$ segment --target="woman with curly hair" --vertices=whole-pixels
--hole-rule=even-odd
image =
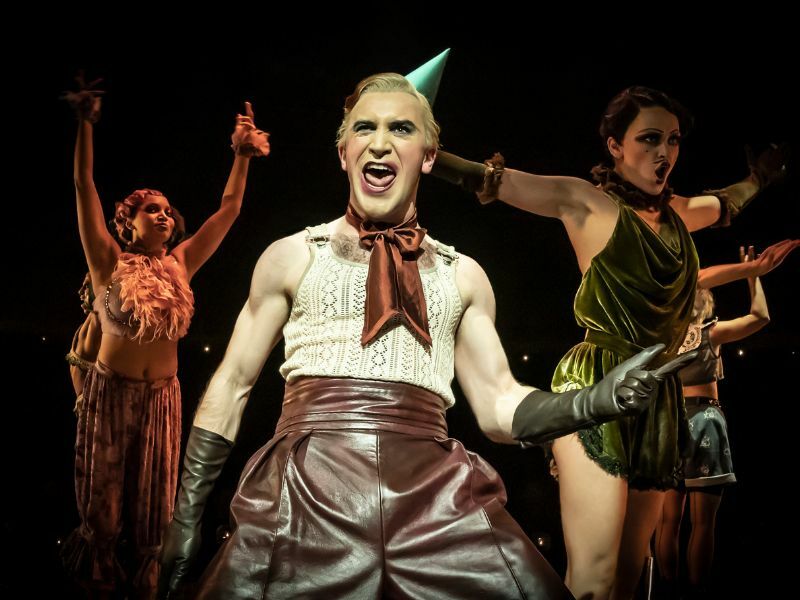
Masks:
[[[217,249],[240,212],[250,157],[269,155],[268,134],[256,129],[250,104],[246,103],[246,115],[238,115],[232,139],[235,156],[219,209],[189,238],[184,240],[184,221],[162,192],[148,188],[137,190],[116,205],[113,222],[122,250],[106,227],[101,203],[93,178],[93,125],[99,117],[100,94],[79,80],[81,91],[65,96],[77,112],[78,126],[74,166],[79,231],[95,296],[93,305],[102,333],[96,361],[86,375],[78,418],[75,465],[75,488],[81,524],[66,541],[61,555],[68,571],[90,594],[102,597],[123,588],[134,598],[154,598],[158,577],[158,560],[163,530],[171,519],[176,489],[181,432],[180,386],[177,377],[177,341],[186,334],[194,311],[191,278]],[[128,539],[124,553],[118,543],[123,536]]]

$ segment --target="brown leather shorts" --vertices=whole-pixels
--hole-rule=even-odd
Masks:
[[[409,384],[352,379],[308,378],[287,384],[282,413],[274,438],[248,461],[230,508],[234,530],[202,577],[200,598],[252,598],[436,598],[571,598],[557,575],[503,507],[507,496],[498,474],[486,462],[447,435],[443,399],[431,392]]]

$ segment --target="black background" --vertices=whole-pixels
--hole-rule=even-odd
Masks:
[[[8,113],[6,149],[12,154],[4,212],[6,303],[0,318],[9,383],[3,453],[7,470],[0,514],[6,555],[1,579],[6,589],[69,594],[56,560],[57,543],[77,522],[72,484],[73,394],[63,356],[82,317],[76,292],[86,270],[77,230],[71,176],[75,121],[59,97],[79,67],[104,78],[103,116],[96,128],[95,179],[108,216],[115,201],[139,186],[159,188],[184,214],[190,232],[216,209],[232,160],[228,137],[244,100],[253,101],[258,126],[271,132],[272,155],[252,162],[242,213],[219,250],[194,279],[197,314],[179,350],[186,434],[203,386],[221,358],[259,255],[272,240],[343,214],[348,188],[333,147],[343,100],[360,78],[378,71],[408,72],[446,47],[453,47],[435,106],[444,148],[479,161],[499,149],[512,167],[538,173],[585,177],[601,156],[602,144],[596,131],[602,109],[612,95],[630,84],[650,85],[670,93],[693,111],[697,126],[685,140],[670,183],[678,193],[690,194],[736,181],[747,175],[743,144],[760,148],[776,140],[798,144],[796,74],[790,33],[745,19],[735,27],[687,27],[685,23],[650,19],[635,25],[586,32],[539,23],[507,35],[486,15],[472,15],[493,33],[451,32],[410,19],[332,18],[328,34],[316,37],[297,22],[272,22],[261,27],[257,18],[243,12],[228,25],[175,29],[144,25],[138,30],[65,21],[61,32],[48,32],[41,53],[30,49],[38,40],[5,49],[14,66],[8,77],[20,91],[8,95],[17,108]],[[738,484],[726,492],[720,513],[715,577],[722,589],[739,589],[743,582],[783,590],[778,544],[788,537],[795,455],[796,373],[800,365],[800,319],[795,292],[800,252],[763,279],[773,323],[752,338],[723,349],[727,377],[719,389],[729,422]],[[581,277],[561,223],[496,203],[482,208],[475,199],[439,181],[423,177],[419,195],[420,221],[436,238],[479,260],[492,282],[497,299],[497,327],[518,379],[546,388],[558,359],[582,337],[572,315],[572,299]],[[545,532],[552,540],[545,553],[557,569],[564,570],[556,484],[550,479],[540,451],[494,445],[482,436],[459,390],[457,404],[448,414],[451,433],[498,468],[509,490],[508,508],[532,537]],[[739,244],[765,245],[800,234],[797,177],[762,194],[730,228],[694,234],[702,266],[737,260]],[[269,438],[281,406],[280,345],[267,363],[248,405],[237,445],[207,511],[207,552],[213,552],[215,527],[226,522],[226,505],[245,460]],[[718,313],[725,320],[748,312],[747,284],[739,281],[717,291]]]

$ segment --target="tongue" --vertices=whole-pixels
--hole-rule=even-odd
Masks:
[[[388,172],[382,172],[378,173],[368,170],[365,173],[365,180],[371,185],[377,187],[388,187],[394,179],[395,175]]]

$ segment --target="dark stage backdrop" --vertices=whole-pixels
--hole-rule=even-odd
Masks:
[[[745,177],[744,143],[759,149],[771,141],[798,142],[797,96],[789,37],[761,33],[735,45],[730,37],[644,28],[581,37],[567,31],[482,42],[464,35],[407,34],[402,27],[384,35],[361,35],[361,24],[346,24],[338,42],[275,32],[238,49],[227,33],[197,33],[181,43],[155,32],[119,35],[104,29],[92,34],[91,47],[65,34],[43,60],[26,58],[19,112],[10,115],[11,151],[23,155],[8,176],[14,192],[6,200],[4,230],[14,244],[6,253],[4,307],[0,319],[12,392],[6,400],[3,455],[6,475],[0,510],[0,534],[7,549],[0,590],[41,590],[43,595],[70,594],[56,562],[57,543],[77,522],[72,484],[73,396],[63,356],[82,317],[76,292],[86,270],[77,230],[71,174],[75,123],[66,105],[57,98],[79,66],[106,80],[103,116],[96,128],[96,182],[109,217],[114,203],[139,186],[160,188],[185,215],[190,232],[217,208],[232,159],[229,136],[244,99],[253,101],[258,126],[271,132],[272,156],[252,162],[242,214],[219,250],[195,278],[196,312],[191,331],[179,348],[186,434],[202,390],[223,354],[257,259],[270,241],[343,214],[348,187],[333,146],[343,100],[362,76],[381,71],[408,72],[449,45],[453,48],[435,107],[444,148],[479,161],[500,150],[510,166],[538,173],[585,177],[602,154],[596,125],[608,99],[626,85],[641,84],[663,89],[681,100],[696,115],[696,128],[685,140],[671,183],[678,193],[691,194]],[[800,313],[796,297],[799,251],[763,281],[773,322],[750,340],[723,349],[727,377],[719,389],[729,419],[738,484],[726,492],[719,519],[716,577],[733,590],[747,582],[781,587],[777,541],[788,536],[798,394],[795,377],[800,369]],[[498,203],[481,208],[475,198],[427,176],[420,185],[419,220],[436,237],[478,260],[492,281],[497,299],[497,326],[517,378],[547,388],[558,359],[583,336],[572,318],[572,300],[581,276],[560,222],[527,214]],[[481,435],[459,389],[457,406],[449,412],[450,432],[489,460],[503,475],[509,492],[508,508],[530,535],[546,537],[545,554],[562,573],[565,566],[556,485],[548,475],[541,451],[494,445]],[[765,245],[800,234],[797,178],[764,193],[732,227],[694,235],[703,266],[737,260],[739,244]],[[283,349],[280,345],[267,363],[247,408],[239,440],[207,510],[206,555],[214,551],[217,527],[227,522],[226,506],[245,460],[270,437],[280,409],[283,382],[277,372]],[[746,283],[738,282],[718,291],[720,318],[743,315],[749,308]]]

